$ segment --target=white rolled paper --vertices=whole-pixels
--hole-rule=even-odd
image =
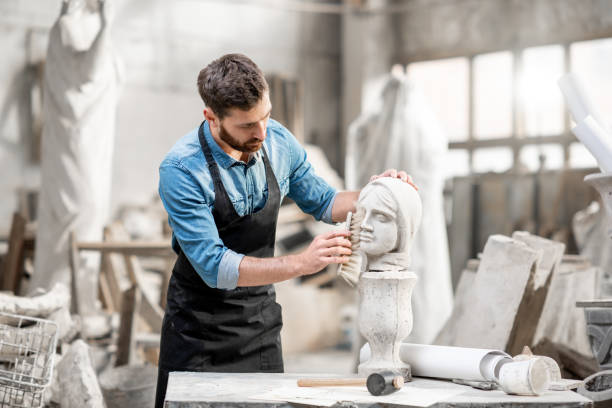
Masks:
[[[595,119],[589,115],[582,121],[575,126],[572,131],[596,159],[600,167],[603,172],[612,172],[612,137],[605,129],[601,127]]]
[[[512,362],[512,358],[503,351],[495,350],[443,346],[402,343],[400,350],[400,357],[403,362],[410,364],[412,375],[416,376],[449,379],[457,379],[477,381],[496,381],[500,368],[505,363]],[[360,351],[360,362],[367,361],[370,357],[370,345],[366,343]]]
[[[576,74],[572,73],[564,74],[558,81],[558,84],[564,96],[567,105],[576,123],[579,123],[585,120],[588,116],[592,116],[601,127],[607,131],[610,130],[609,124],[590,101],[584,89],[582,82]]]

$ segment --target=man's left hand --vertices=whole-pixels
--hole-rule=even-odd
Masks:
[[[375,175],[370,178],[370,182],[382,177],[387,177],[398,178],[403,181],[411,185],[418,191],[418,187],[414,184],[412,179],[410,175],[409,175],[404,171],[399,171],[395,169],[388,169],[379,175]]]

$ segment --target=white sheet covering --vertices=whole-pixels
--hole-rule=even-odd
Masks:
[[[414,240],[411,269],[417,273],[419,279],[413,293],[414,326],[408,341],[419,343],[431,343],[452,311],[452,291],[442,192],[444,179],[443,171],[447,149],[447,139],[424,98],[404,76],[389,75],[384,83],[379,105],[372,111],[361,116],[350,126],[347,144],[346,171],[347,189],[360,189],[367,183],[371,175],[378,174],[390,167],[407,171],[418,185],[423,205],[423,215],[421,227]]]
[[[50,289],[56,281],[70,285],[68,237],[71,230],[75,231],[79,240],[101,240],[103,227],[108,217],[110,198],[111,169],[119,77],[118,62],[112,48],[107,26],[101,23],[100,14],[87,2],[81,10],[72,10],[60,16],[51,29],[45,69],[44,84],[41,183],[34,274],[29,289],[39,287]],[[86,26],[93,24],[101,27],[92,41],[73,42],[73,33],[89,33],[93,31]],[[98,256],[87,257],[86,265],[90,271],[96,267]]]

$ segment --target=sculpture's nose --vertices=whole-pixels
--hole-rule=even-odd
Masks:
[[[371,214],[368,212],[367,211],[362,222],[360,226],[361,229],[364,230],[369,231],[373,231],[373,227],[371,226],[369,222],[371,217]]]

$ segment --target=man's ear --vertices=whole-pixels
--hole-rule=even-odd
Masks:
[[[216,114],[209,108],[205,108],[203,112],[205,119],[209,122],[209,126],[217,128],[219,124],[219,120]]]

